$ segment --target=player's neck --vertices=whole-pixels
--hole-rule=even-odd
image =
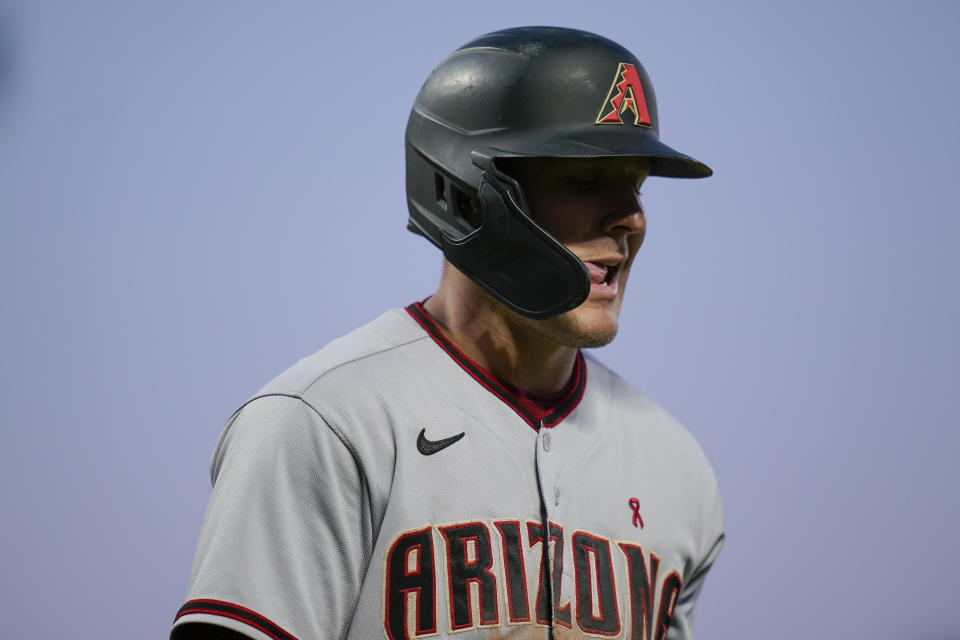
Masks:
[[[438,292],[423,304],[426,310],[451,342],[476,363],[501,380],[530,393],[541,394],[555,393],[563,389],[572,374],[578,349],[557,343],[530,328],[533,322],[518,318],[460,274],[449,274],[446,269]]]

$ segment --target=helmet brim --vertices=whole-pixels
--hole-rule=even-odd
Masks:
[[[711,176],[713,172],[709,166],[664,144],[654,135],[640,130],[633,135],[625,136],[619,128],[608,131],[594,129],[576,133],[566,131],[562,137],[545,135],[529,136],[512,136],[501,141],[490,140],[489,150],[482,154],[495,157],[558,158],[629,157],[650,159],[651,163],[651,175],[675,178],[703,178]]]

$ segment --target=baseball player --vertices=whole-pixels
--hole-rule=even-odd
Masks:
[[[408,227],[441,249],[446,259],[440,285],[430,298],[391,311],[292,366],[234,412],[219,439],[211,465],[213,491],[202,526],[185,604],[177,613],[171,638],[343,639],[446,637],[468,639],[621,638],[651,640],[691,638],[695,602],[723,541],[722,510],[712,469],[691,435],[656,405],[582,350],[612,341],[631,265],[644,237],[645,219],[637,191],[647,176],[709,177],[710,168],[660,142],[654,91],[640,61],[617,43],[583,31],[539,27],[504,30],[475,39],[446,58],[430,75],[415,101],[406,132]]]

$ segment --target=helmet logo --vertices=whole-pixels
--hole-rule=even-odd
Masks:
[[[624,124],[620,116],[627,110],[633,113],[633,125],[638,126],[652,126],[642,86],[636,68],[634,64],[620,62],[613,81],[596,120],[595,124]]]

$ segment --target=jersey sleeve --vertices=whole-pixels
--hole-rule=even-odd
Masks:
[[[346,638],[372,548],[367,486],[351,451],[313,408],[296,396],[266,396],[251,401],[233,416],[221,436],[211,466],[213,489],[201,529],[186,601],[176,617],[172,637],[187,639],[193,622],[221,625],[254,638]]]
[[[723,506],[712,469],[704,456],[703,461],[705,472],[702,511],[702,517],[697,558],[686,573],[673,615],[673,623],[668,634],[668,640],[692,640],[694,633],[696,606],[707,575],[722,548],[725,539]]]

